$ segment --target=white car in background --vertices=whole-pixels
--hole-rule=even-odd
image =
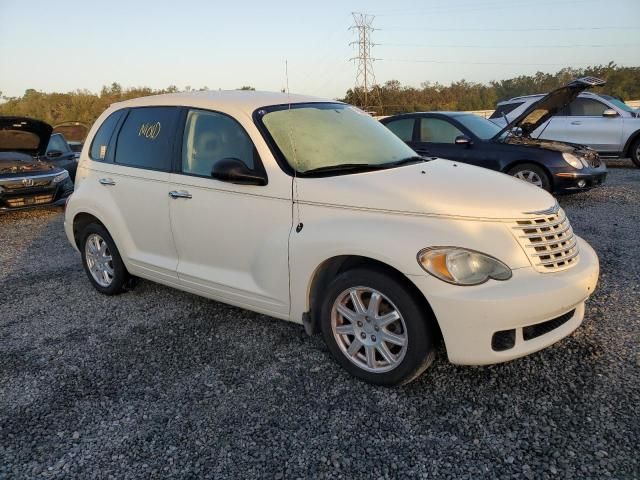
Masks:
[[[640,167],[640,113],[620,100],[612,96],[590,92],[581,92],[577,98],[532,133],[531,137],[589,146],[605,158],[631,158],[635,165]],[[498,103],[496,109],[490,117],[491,121],[501,126],[505,125],[505,118],[510,121],[517,117],[534,103],[545,97],[544,94],[515,97]]]
[[[586,242],[574,234],[568,220],[553,197],[541,189],[499,172],[439,159],[426,161],[371,116],[350,105],[311,97],[271,93],[234,91],[186,93],[146,97],[112,105],[93,125],[81,155],[74,192],[66,207],[65,230],[71,244],[80,251],[87,276],[97,291],[110,295],[126,290],[132,275],[278,318],[304,324],[308,333],[321,332],[334,358],[353,375],[373,383],[391,385],[410,382],[433,362],[437,340],[442,336],[450,362],[461,364],[488,364],[510,360],[541,349],[570,334],[583,320],[586,299],[595,291],[599,269],[597,255]]]

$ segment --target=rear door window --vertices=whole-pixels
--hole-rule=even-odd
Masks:
[[[178,107],[141,107],[131,109],[119,132],[117,142],[114,162],[122,165],[153,170],[166,171],[171,170],[173,144],[180,111]]]
[[[89,154],[91,159],[99,161],[105,161],[107,158],[107,152],[109,144],[115,129],[122,116],[126,110],[118,110],[110,115],[102,124],[93,138]]]
[[[595,100],[587,98],[576,98],[570,105],[570,112],[571,116],[602,116],[603,112],[608,108],[605,104]]]

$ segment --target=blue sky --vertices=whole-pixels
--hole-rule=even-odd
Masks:
[[[381,60],[374,63],[376,78],[380,83],[394,78],[405,84],[418,86],[425,81],[446,83],[462,79],[484,82],[540,71],[555,71],[564,66],[580,66],[614,61],[621,65],[640,66],[640,0],[482,0],[439,0],[351,1],[327,0],[305,4],[300,1],[193,1],[171,2],[139,0],[100,2],[61,0],[56,2],[0,0],[0,89],[5,96],[21,95],[27,87],[47,91],[67,91],[83,88],[98,92],[102,85],[118,82],[124,86],[164,87],[169,85],[231,89],[247,84],[263,90],[278,90],[285,85],[285,59],[288,63],[290,91],[338,98],[354,83],[355,65],[347,60],[356,53],[349,45],[356,35],[347,28],[352,24],[351,11],[376,14],[373,54]]]

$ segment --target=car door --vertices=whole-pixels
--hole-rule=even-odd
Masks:
[[[540,138],[586,145],[602,153],[614,153],[619,151],[622,138],[624,119],[619,115],[612,117],[603,117],[603,112],[611,107],[595,99],[583,97],[578,97],[565,110],[563,115],[552,118],[548,126],[540,129],[542,133]]]
[[[170,225],[169,212],[169,188],[170,172],[174,155],[173,149],[180,110],[175,107],[138,107],[120,114],[116,112],[102,124],[106,131],[103,136],[100,129],[95,136],[90,149],[90,156],[93,160],[89,177],[83,180],[97,183],[94,200],[111,218],[107,227],[114,229],[112,234],[132,274],[172,284],[177,283],[177,254]],[[108,122],[118,122],[116,134],[108,137]]]
[[[292,210],[290,183],[285,188],[268,185],[241,185],[214,179],[211,175],[212,168],[219,161],[232,158],[240,160],[252,171],[264,171],[253,140],[239,122],[226,114],[204,110],[192,109],[186,114],[178,172],[172,175],[171,184],[170,217],[178,254],[178,275],[183,288],[222,301],[282,318],[288,318],[289,303],[288,239],[291,230]]]

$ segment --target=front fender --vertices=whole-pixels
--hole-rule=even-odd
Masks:
[[[509,225],[499,221],[483,221],[360,210],[311,205],[302,205],[300,214],[304,227],[299,233],[292,233],[290,248],[291,282],[291,320],[298,321],[308,311],[311,286],[318,267],[327,260],[337,256],[357,256],[369,258],[385,264],[407,276],[427,275],[416,260],[418,252],[428,246],[456,246],[473,249],[496,257],[513,269],[529,267],[530,262],[510,232]]]

